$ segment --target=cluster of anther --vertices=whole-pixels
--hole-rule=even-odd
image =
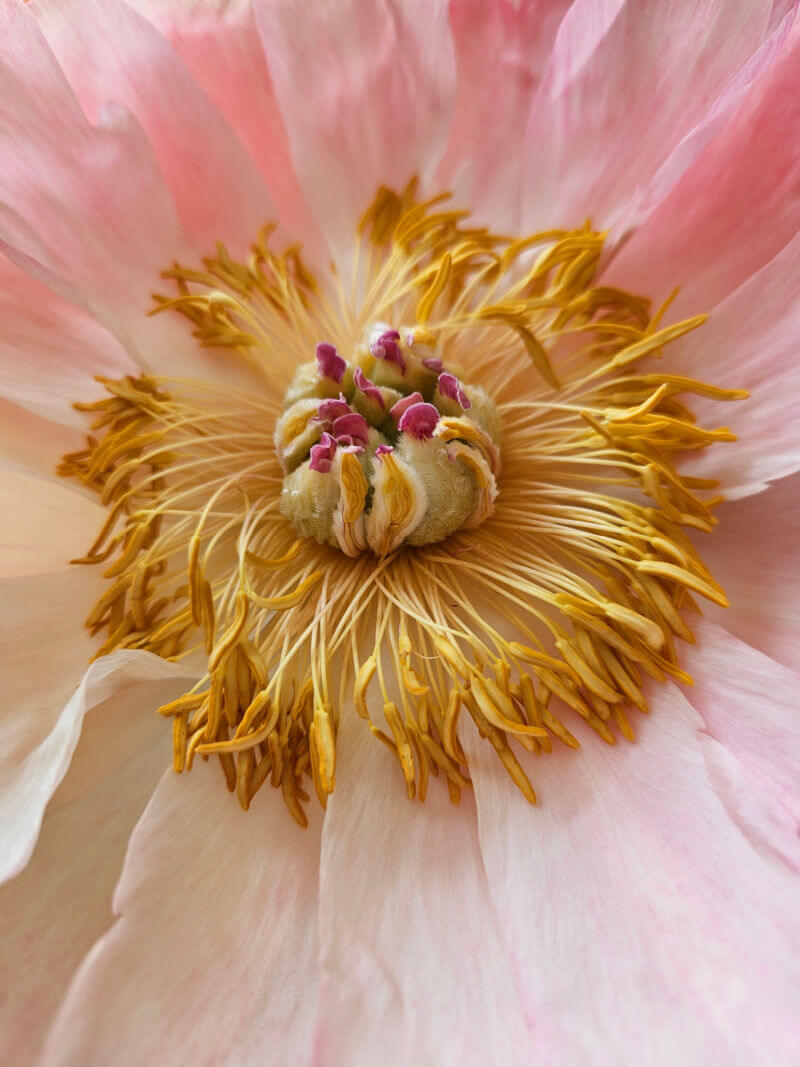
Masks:
[[[285,476],[280,506],[302,536],[333,545],[352,557],[367,549],[382,557],[404,544],[418,546],[439,541],[458,530],[476,526],[492,513],[497,492],[500,424],[495,406],[486,393],[445,370],[426,328],[400,332],[378,323],[348,362],[330,343],[317,344],[316,361],[301,366],[286,394],[283,414],[276,427],[275,444]]]

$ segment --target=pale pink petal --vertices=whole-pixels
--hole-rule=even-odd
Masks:
[[[713,104],[675,147],[644,188],[637,190],[615,227],[609,240],[612,245],[622,240],[648,216],[669,193],[711,140],[717,135],[744,100],[751,89],[778,56],[795,20],[797,4],[787,5],[777,4],[775,11],[781,19],[774,30],[775,18],[768,24],[763,40],[757,38],[754,43],[755,49],[747,61],[727,83]]]
[[[120,376],[137,370],[119,342],[89,313],[71,303],[0,255],[0,458],[0,463],[12,464],[32,470],[51,481],[56,481],[55,469],[62,454],[83,448],[88,425],[87,417],[71,408],[74,400],[92,400],[105,395],[101,385],[92,379],[94,375]],[[19,522],[25,515],[25,508],[5,512],[9,523]],[[3,540],[7,545],[11,541],[7,526]]]
[[[533,1048],[530,1063],[672,1067],[676,1064],[790,1065],[800,1038],[796,1011],[800,972],[795,947],[800,931],[797,875],[757,839],[744,836],[716,791],[719,761],[710,770],[706,753],[710,747],[729,766],[736,758],[701,732],[702,722],[675,687],[666,683],[651,693],[653,712],[638,722],[639,741],[608,746],[590,737],[579,751],[562,750],[536,760],[522,756],[539,794],[539,805],[533,809],[497,767],[496,758],[471,728],[465,731],[477,797],[481,848],[497,915],[516,962],[524,1005],[532,1021]],[[744,775],[738,785],[746,794],[749,787]]]
[[[749,390],[749,399],[729,405],[697,398],[692,405],[705,426],[729,425],[738,438],[737,443],[718,446],[687,458],[681,468],[690,474],[719,479],[727,498],[734,498],[763,489],[768,482],[800,469],[800,440],[796,426],[800,400],[800,306],[790,287],[800,271],[800,231],[781,252],[714,309],[705,325],[680,340],[668,355],[670,373],[686,374],[725,387]],[[800,222],[800,191],[797,208]]]
[[[800,24],[796,23],[777,59],[758,80],[747,97],[667,197],[635,233],[611,266],[609,279],[612,283],[645,288],[648,295],[661,300],[678,284],[683,287],[672,311],[677,315],[709,310],[773,258],[800,230],[800,159],[796,150],[800,129]]]
[[[519,147],[560,23],[573,0],[550,0],[513,4],[506,0],[453,0],[450,5],[450,20],[456,57],[457,91],[446,153],[437,171],[437,180],[446,188],[455,187],[456,199],[467,201],[480,217],[488,219],[494,227],[514,229],[519,224],[524,173],[520,163]]]
[[[132,0],[130,5],[140,11],[165,35],[194,77],[233,129],[257,166],[269,190],[284,231],[299,239],[316,243],[318,236],[295,175],[287,138],[255,20],[251,0],[186,0],[179,4],[164,3],[159,0]]]
[[[0,513],[3,517],[0,527],[0,578],[18,575],[48,574],[65,568],[71,559],[83,556],[95,538],[107,514],[105,509],[67,484],[60,484],[17,469],[0,467]]]
[[[85,428],[87,419],[72,408],[72,401],[93,399],[102,393],[102,387],[92,380],[95,375],[119,377],[136,369],[116,339],[89,314],[58,296],[48,287],[22,271],[0,254],[0,395],[28,410],[59,423]]]
[[[28,471],[34,471],[41,476],[56,481],[55,467],[60,457],[66,453],[85,447],[86,435],[78,430],[36,415],[0,397],[0,466],[12,466]]]
[[[442,152],[455,85],[453,56],[445,0],[414,0],[400,5],[393,0],[365,3],[360,0],[318,0],[311,6],[287,0],[255,0],[258,26],[286,128],[299,181],[316,216],[335,250],[351,248],[357,222],[382,183],[401,188],[415,173],[428,182]]]
[[[721,101],[762,46],[776,33],[786,32],[785,18],[793,8],[791,0],[775,5],[743,5],[737,0],[688,4],[627,2],[623,0],[577,0],[566,15],[557,35],[549,67],[532,110],[523,147],[525,228],[546,228],[554,225],[577,226],[587,217],[603,228],[616,221],[643,190],[676,146],[704,121],[710,109],[726,109]],[[691,161],[692,153],[685,154],[684,165]]]
[[[152,148],[133,115],[111,104],[104,108],[94,125],[87,120],[27,5],[5,0],[0,5],[0,36],[16,43],[0,60],[0,96],[4,103],[0,118],[0,248],[15,264],[71,302],[91,312],[114,333],[132,359],[140,365],[166,373],[214,375],[216,358],[201,355],[188,327],[174,315],[148,316],[154,290],[164,287],[159,275],[177,259],[195,262],[199,252],[188,244]],[[222,359],[221,378],[230,377],[231,358]]]
[[[125,286],[133,284],[143,300],[141,272],[145,270],[152,286],[165,262],[165,245],[181,249],[181,237],[172,199],[164,185],[155,158],[138,124],[124,111],[106,111],[94,127],[87,121],[28,7],[9,0],[0,6],[0,30],[6,39],[15,39],[15,49],[7,50],[0,65],[0,87],[4,101],[0,132],[4,163],[0,180],[3,205],[0,217],[3,238],[17,249],[16,262],[41,262],[44,274],[55,286],[60,280],[67,296],[94,299],[102,293],[113,304],[125,299]]]
[[[96,597],[101,578],[78,568],[74,570],[4,579],[0,585],[0,659],[4,663],[3,698],[0,708],[3,743],[0,754],[0,882],[19,872],[27,863],[35,844],[46,805],[65,774],[76,745],[85,713],[117,690],[138,682],[186,675],[186,670],[145,653],[119,652],[85,667],[96,645],[83,628],[83,621]]]
[[[175,681],[135,685],[97,706],[85,718],[80,739],[67,774],[48,805],[37,846],[26,869],[0,890],[0,938],[4,947],[0,959],[0,985],[5,992],[0,1004],[0,1062],[11,1064],[33,1063],[45,1038],[46,1028],[84,955],[112,923],[111,900],[130,834],[171,757],[170,728],[153,710],[177,694]]]
[[[735,755],[761,791],[774,794],[795,817],[794,854],[800,871],[800,844],[797,839],[800,822],[800,717],[797,710],[800,703],[800,675],[732,636],[716,624],[706,620],[692,620],[692,626],[698,642],[682,653],[681,663],[694,679],[694,686],[686,691],[687,698],[702,716],[706,732]]]
[[[771,484],[762,494],[723,504],[716,512],[719,523],[711,537],[698,536],[698,544],[715,578],[726,591],[731,607],[724,609],[711,604],[703,606],[703,613],[731,633],[787,667],[796,670],[800,660],[800,497],[800,473]]]
[[[315,1003],[319,830],[318,816],[304,832],[289,818],[279,795],[265,788],[245,814],[227,791],[219,767],[201,764],[185,775],[165,774],[133,835],[114,900],[115,924],[90,952],[77,973],[46,1043],[43,1064],[113,1063],[117,1067],[147,1063],[232,1063],[266,1067],[309,1062],[312,1019]]]
[[[2,839],[0,879],[11,876],[24,866],[33,848],[44,808],[66,769],[80,729],[81,709],[70,701],[95,647],[82,623],[103,585],[98,574],[82,573],[77,569],[57,573],[4,579],[0,585],[0,659],[4,665],[4,691],[0,711],[3,720],[2,773],[0,804],[9,817],[0,821]],[[63,714],[66,706],[71,706],[68,718]],[[26,775],[27,763],[33,764]]]
[[[474,806],[469,794],[454,808],[441,781],[432,780],[425,807],[405,799],[399,764],[373,740],[363,722],[344,720],[337,783],[324,824],[320,892],[321,987],[315,1046],[315,1067],[331,1067],[384,1064],[529,1064],[529,1037],[513,981],[509,957],[499,935],[488,894],[477,841]]]
[[[219,239],[239,254],[247,251],[264,223],[274,216],[274,208],[257,169],[219,112],[215,109],[166,40],[148,21],[119,0],[37,0],[34,9],[45,35],[89,119],[94,123],[108,103],[123,107],[138,119],[148,138],[174,198],[183,225],[202,247],[212,250]]]

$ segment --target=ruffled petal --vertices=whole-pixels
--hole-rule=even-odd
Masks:
[[[319,237],[295,174],[286,133],[257,29],[252,3],[248,0],[186,0],[179,4],[165,4],[156,0],[132,0],[130,5],[138,10],[164,34],[193,76],[235,132],[259,170],[269,190],[284,232],[316,247]]]
[[[800,675],[732,636],[716,624],[700,619],[693,626],[697,640],[696,646],[687,648],[681,659],[682,665],[694,678],[694,686],[687,691],[687,697],[702,717],[706,732],[736,756],[759,792],[771,796],[795,817],[789,854],[800,872],[800,723],[797,710],[800,699]]]
[[[672,311],[677,316],[710,310],[777,255],[800,229],[800,156],[796,150],[800,131],[800,23],[795,23],[778,57],[759,78],[743,102],[670,193],[639,228],[611,266],[609,280],[613,283],[644,290],[657,300],[664,297],[677,285],[683,286]]]
[[[404,799],[398,764],[374,742],[363,722],[343,720],[337,783],[324,824],[320,892],[320,942],[321,982],[315,1046],[317,1067],[393,1064],[529,1064],[527,1027],[515,990],[509,957],[499,935],[490,903],[477,842],[474,806],[468,796],[454,808],[441,781],[433,781],[424,807]]]
[[[743,5],[736,0],[688,4],[644,4],[623,0],[576,0],[560,27],[547,73],[537,97],[525,137],[522,163],[525,177],[525,228],[573,227],[589,216],[597,227],[605,227],[619,220],[677,146],[684,141],[684,167],[702,145],[702,140],[689,152],[686,140],[712,109],[724,110],[731,82],[754,75],[746,70],[752,58],[775,33],[785,33],[786,19],[795,6],[790,0],[774,5]],[[651,257],[658,246],[651,241],[646,246]],[[729,103],[739,98],[733,90]]]
[[[714,576],[726,592],[731,606],[727,609],[705,604],[702,612],[729,632],[773,659],[794,670],[800,662],[800,551],[800,473],[773,484],[756,496],[722,505],[716,513],[719,523],[711,537],[703,539],[701,549]]]
[[[288,817],[280,798],[267,789],[245,814],[227,792],[219,768],[199,765],[186,775],[165,774],[132,837],[113,906],[119,919],[88,955],[76,975],[45,1046],[44,1065],[111,1062],[122,1067],[147,1063],[233,1062],[261,1067],[309,1062],[315,979],[318,876],[319,818],[304,832]]]
[[[427,183],[443,150],[455,84],[453,53],[444,0],[414,0],[401,4],[388,0],[365,4],[357,0],[320,0],[311,7],[288,0],[255,0],[257,19],[275,90],[285,122],[298,179],[335,252],[350,252],[358,220],[383,183],[400,188],[416,173]]]
[[[0,890],[0,936],[4,948],[0,961],[0,984],[5,992],[0,1002],[0,1062],[11,1064],[35,1063],[48,1026],[81,959],[112,922],[110,903],[131,832],[172,755],[169,731],[153,709],[176,695],[174,682],[137,684],[95,707],[85,719],[81,736],[68,772],[49,804],[34,854],[25,870]]]
[[[145,680],[185,676],[185,669],[145,653],[119,652],[97,661],[83,674],[95,645],[83,627],[83,620],[96,596],[100,577],[78,570],[4,579],[0,601],[0,644],[4,666],[4,690],[1,708],[3,744],[0,753],[0,881],[10,878],[26,865],[37,839],[45,806],[64,776],[78,740],[84,714],[117,690]]]
[[[737,443],[717,447],[687,458],[681,468],[691,475],[719,479],[726,497],[734,499],[764,489],[768,482],[800,469],[800,441],[796,426],[800,400],[800,306],[794,297],[793,281],[800,271],[800,231],[780,253],[714,309],[705,325],[680,341],[670,355],[669,372],[698,377],[720,386],[749,390],[749,399],[731,406],[699,398],[692,405],[704,425],[728,424],[738,437]]]
[[[201,247],[213,250],[216,240],[223,240],[235,253],[244,253],[275,211],[257,169],[219,112],[215,109],[163,36],[144,18],[119,0],[37,0],[34,9],[47,39],[90,121],[95,121],[108,103],[124,108],[142,124],[176,204],[183,225]]]
[[[525,761],[541,803],[533,809],[497,769],[494,756],[470,728],[463,730],[476,790],[482,851],[495,910],[517,966],[524,1006],[532,1022],[532,1063],[671,1067],[675,1064],[789,1065],[798,1047],[797,999],[800,971],[794,947],[798,938],[797,877],[756,837],[744,836],[717,792],[717,767],[710,771],[706,751],[715,749],[730,766],[736,758],[700,731],[702,723],[675,687],[666,682],[652,693],[653,713],[641,721],[639,742],[609,747],[591,738],[579,752],[564,751]],[[746,774],[738,785],[748,794]]]

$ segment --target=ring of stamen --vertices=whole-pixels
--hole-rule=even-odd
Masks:
[[[110,585],[87,620],[91,631],[106,635],[97,655],[121,647],[147,650],[170,659],[202,655],[206,668],[196,687],[160,710],[173,721],[174,767],[188,771],[197,756],[216,757],[244,809],[267,780],[304,825],[308,778],[323,806],[335,784],[339,716],[351,705],[396,758],[409,795],[424,799],[431,775],[443,779],[455,801],[471,780],[458,729],[470,717],[529,800],[536,795],[515,754],[516,745],[544,754],[560,743],[574,748],[583,723],[608,742],[633,735],[629,709],[647,710],[643,678],[689,680],[678,663],[676,640],[693,640],[687,619],[697,595],[725,604],[724,593],[705,567],[688,532],[713,530],[714,483],[680,474],[678,457],[734,436],[698,425],[686,401],[693,393],[724,401],[744,395],[662,371],[658,359],[668,345],[702,324],[703,316],[664,326],[665,305],[651,316],[646,299],[595,282],[604,237],[588,228],[532,235],[517,241],[474,228],[440,199],[420,203],[413,184],[400,194],[382,189],[361,222],[351,276],[323,285],[311,276],[296,249],[274,254],[265,230],[247,263],[236,263],[221,245],[199,270],[177,267],[168,272],[178,294],[157,297],[157,311],[176,310],[189,319],[200,344],[228,349],[261,377],[263,388],[248,392],[153,376],[106,381],[107,399],[79,406],[94,418],[87,448],[65,457],[60,470],[96,490],[110,515],[82,563],[103,565]],[[466,492],[456,495],[424,466],[434,454]]]

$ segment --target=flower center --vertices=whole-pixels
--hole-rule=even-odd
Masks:
[[[98,492],[109,516],[82,563],[105,565],[109,586],[86,623],[105,638],[98,655],[116,648],[143,649],[171,659],[200,657],[200,678],[189,692],[159,710],[172,720],[175,769],[190,770],[196,755],[216,757],[244,809],[266,781],[280,789],[291,815],[304,825],[308,778],[323,806],[334,787],[340,716],[356,713],[396,757],[408,795],[424,799],[431,775],[445,782],[454,801],[471,782],[460,731],[474,724],[529,800],[536,800],[517,747],[544,754],[593,732],[607,742],[633,737],[632,710],[647,711],[646,679],[689,681],[679,662],[679,641],[693,639],[688,620],[696,595],[726,603],[692,539],[714,529],[715,482],[688,477],[679,469],[683,454],[734,438],[728,429],[701,427],[690,409],[691,393],[726,401],[743,395],[669,372],[669,346],[702,324],[703,316],[664,326],[669,301],[652,313],[647,299],[609,287],[596,278],[604,237],[588,229],[552,231],[514,240],[466,225],[464,213],[417,201],[414,184],[400,194],[382,188],[359,226],[350,277],[313,278],[296,249],[273,253],[265,230],[246,263],[236,262],[222,246],[198,268],[176,267],[167,273],[178,293],[157,298],[158,311],[177,310],[191,322],[197,340],[247,365],[258,381],[249,391],[194,381],[149,377],[106,382],[107,399],[81,407],[95,419],[86,448],[64,458],[61,470]],[[502,425],[502,492],[496,490]]]
[[[438,358],[431,333],[425,329],[394,330],[379,323],[347,362],[329,342],[316,345],[316,363],[302,364],[289,387],[275,433],[276,450],[284,473],[281,507],[301,536],[338,547],[350,557],[368,549],[378,556],[387,556],[403,544],[419,546],[441,541],[457,530],[474,528],[493,512],[499,463],[500,418],[485,390],[462,382]]]

